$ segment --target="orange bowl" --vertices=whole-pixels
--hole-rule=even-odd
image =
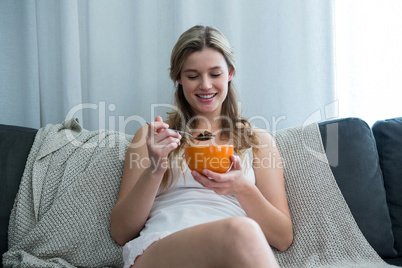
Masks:
[[[228,171],[231,165],[230,156],[234,154],[234,149],[232,145],[200,145],[198,146],[190,146],[185,148],[185,156],[188,167],[192,170],[194,170],[202,174],[203,169],[208,169],[215,172],[220,173],[224,173]]]

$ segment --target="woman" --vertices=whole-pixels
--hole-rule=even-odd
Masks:
[[[289,247],[293,239],[292,225],[289,213],[279,152],[269,134],[259,129],[252,130],[249,121],[240,118],[232,80],[235,70],[233,52],[226,38],[216,29],[211,27],[195,26],[183,33],[172,50],[170,76],[177,85],[175,96],[178,110],[170,113],[167,121],[163,122],[159,116],[150,124],[141,128],[135,135],[127,152],[119,196],[111,215],[111,231],[113,238],[123,247],[123,256],[126,267],[278,267],[270,245],[282,251]],[[232,144],[236,153],[230,157],[234,165],[228,173],[220,174],[205,169],[202,174],[186,169],[183,153],[185,147],[195,142],[188,137],[183,137],[171,129],[190,131],[195,135],[206,130],[216,135],[213,142],[217,144]],[[130,160],[139,158],[145,160],[139,165]],[[249,155],[252,160],[250,166],[245,163]]]

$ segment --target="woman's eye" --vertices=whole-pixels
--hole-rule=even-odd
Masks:
[[[188,79],[193,80],[197,78],[199,76],[188,76]]]
[[[211,74],[212,77],[218,77],[222,74],[220,73],[216,74]]]

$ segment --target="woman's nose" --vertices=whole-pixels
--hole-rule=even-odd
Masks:
[[[200,89],[202,90],[206,90],[210,89],[212,85],[211,86],[211,82],[209,78],[203,78],[202,80],[201,78],[200,85]]]

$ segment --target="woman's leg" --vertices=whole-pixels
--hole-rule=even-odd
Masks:
[[[140,256],[135,261],[134,268],[169,267],[243,267],[251,267],[255,268],[262,267],[279,267],[262,231],[257,223],[251,219],[244,217],[236,217],[203,224],[182,230],[172,234],[153,244]]]

